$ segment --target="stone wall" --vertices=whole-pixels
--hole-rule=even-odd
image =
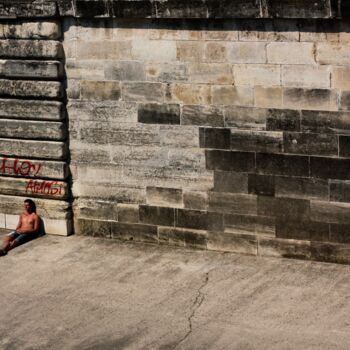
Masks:
[[[47,233],[66,235],[71,233],[71,218],[69,198],[69,187],[67,181],[69,173],[66,162],[68,154],[67,139],[67,127],[65,120],[64,91],[62,81],[64,73],[62,45],[60,41],[62,33],[60,23],[54,20],[27,21],[17,20],[2,20],[0,24],[0,228],[13,229],[17,226],[18,214],[23,211],[23,200],[27,197],[34,198],[38,206],[38,213],[42,216]]]
[[[350,102],[349,86],[350,28],[346,21],[292,20],[222,20],[193,21],[179,20],[166,21],[107,19],[102,20],[64,19],[64,44],[68,85],[71,161],[76,228],[78,233],[210,249],[266,255],[288,256],[338,261],[349,261],[350,204],[349,199],[350,162],[349,158]]]

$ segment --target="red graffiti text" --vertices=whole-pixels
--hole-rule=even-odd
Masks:
[[[56,181],[42,181],[30,180],[27,182],[26,189],[26,193],[37,194],[45,194],[49,195],[58,196],[62,195],[62,189],[63,185],[60,183]]]
[[[41,169],[41,164],[35,164],[28,160],[10,159],[6,158],[2,158],[0,161],[0,173],[3,174],[15,175],[24,176],[37,176]]]

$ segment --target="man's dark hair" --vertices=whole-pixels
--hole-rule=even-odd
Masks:
[[[24,199],[24,203],[28,203],[30,205],[32,212],[36,213],[36,205],[34,201],[30,199],[26,199],[25,201]]]

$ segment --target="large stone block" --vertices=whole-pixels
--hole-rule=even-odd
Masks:
[[[257,197],[254,195],[238,194],[234,193],[214,192],[209,192],[209,210],[212,211],[227,213],[232,214],[248,214],[257,215]]]
[[[166,206],[174,208],[175,207],[183,207],[183,196],[182,189],[167,188],[157,187],[146,187],[146,196],[147,204],[151,205],[162,206]]]
[[[5,117],[9,119],[13,118],[20,119],[32,119],[55,120],[59,120],[64,119],[65,115],[64,115],[61,102],[53,101],[30,100],[8,99],[0,99],[0,116]]]
[[[233,68],[234,81],[236,85],[253,85],[251,86],[261,85],[266,87],[271,86],[279,86],[281,82],[281,70],[279,65],[258,64],[242,64],[240,65],[234,65]]]
[[[329,188],[329,197],[330,201],[341,202],[350,202],[350,182],[348,181],[340,181],[332,180],[334,181],[330,181]]]
[[[258,247],[257,239],[254,235],[233,233],[229,232],[218,232],[212,231],[208,233],[208,250],[209,250],[238,253],[242,254],[257,255]]]
[[[146,79],[145,68],[143,63],[135,61],[115,61],[117,62],[112,61],[105,66],[104,71],[104,75],[105,79],[109,80],[130,81],[143,81]]]
[[[310,173],[311,177],[321,178],[328,179],[335,179],[346,180],[350,179],[350,159],[340,158],[313,157],[310,157]]]
[[[287,42],[276,42],[267,44],[266,48],[267,54],[267,63],[278,64],[314,64],[315,62],[314,50],[315,50],[313,43]]]
[[[236,150],[244,151],[261,152],[269,152],[274,153],[281,152],[283,147],[283,136],[282,132],[274,131],[256,131],[234,130],[234,128],[231,132],[231,149]]]
[[[177,62],[166,62],[168,63],[160,62],[156,62],[154,63],[150,62],[146,62],[145,66],[146,74],[146,81],[172,82],[176,82],[187,81],[188,77],[187,66],[185,63]]]
[[[258,174],[263,174],[295,176],[300,176],[309,177],[309,158],[306,156],[298,156],[277,154],[257,153],[256,158],[256,165]]]
[[[107,221],[97,220],[91,220],[78,218],[78,234],[91,236],[96,237],[112,238],[111,237],[111,222]]]
[[[340,135],[339,138],[339,156],[344,157],[350,157],[350,137],[348,136],[344,136]]]
[[[207,210],[208,206],[208,194],[207,192],[195,191],[184,191],[183,196],[184,207],[189,209],[202,210]]]
[[[320,64],[343,65],[347,65],[349,61],[350,50],[349,45],[344,45],[340,43],[318,43],[316,51],[316,58],[318,63]]]
[[[292,177],[279,176],[275,178],[275,196],[278,197],[297,198],[306,199],[325,200],[329,200],[329,189],[328,180],[312,178]]]
[[[171,62],[176,61],[177,51],[176,42],[174,41],[158,40],[154,41],[136,37],[132,42],[132,59],[141,61],[162,62]]]
[[[54,59],[63,57],[63,51],[62,44],[57,41],[52,41],[44,40],[46,41],[36,40],[14,40],[10,39],[8,40],[0,40],[0,57],[9,58],[22,58],[26,59],[35,58]]]
[[[275,236],[275,220],[273,217],[269,217],[252,215],[226,214],[225,213],[224,218],[225,233],[226,232],[245,234],[257,234],[260,236]]]
[[[21,196],[38,197],[48,198],[55,199],[66,199],[69,194],[68,185],[64,182],[53,180],[40,180],[32,179],[28,180],[17,178],[1,177],[0,188],[0,194],[7,195]]]
[[[350,90],[350,68],[345,66],[342,67],[333,67],[332,72],[332,88],[346,90]]]
[[[232,63],[242,63],[246,64],[257,63],[261,63],[265,64],[267,59],[266,54],[266,44],[262,42],[234,42],[229,44],[228,51],[228,61]]]
[[[223,231],[223,214],[219,213],[212,213],[205,211],[194,210],[184,209],[176,209],[176,215],[175,226],[180,227],[193,229],[200,230],[212,230]]]
[[[132,49],[130,41],[78,41],[76,45],[77,55],[77,59],[94,60],[128,60],[132,59],[131,49]]]
[[[32,97],[55,98],[59,98],[63,97],[63,88],[61,82],[45,81],[23,80],[16,80],[0,79],[0,95],[6,96],[21,97]]]
[[[197,62],[188,64],[188,81],[193,83],[204,84],[233,84],[234,80],[232,73],[232,68],[230,64],[222,63],[201,63]]]
[[[350,244],[350,233],[349,235],[350,229],[350,225],[342,224],[330,224],[330,241],[332,242],[346,244]]]
[[[213,150],[207,150],[205,154],[206,154],[206,168],[209,170],[222,170],[226,171],[247,172],[251,172],[255,171],[255,153],[251,152],[237,152],[233,151]]]
[[[331,87],[331,73],[332,71],[330,66],[303,65],[283,65],[282,68],[282,73],[281,77],[282,85],[288,87],[314,88],[321,89],[326,89]]]
[[[9,119],[0,119],[0,137],[10,138],[11,137],[17,138],[32,139],[37,139],[56,140],[58,141],[66,139],[66,132],[64,123],[59,122],[29,121],[21,121]]]
[[[300,111],[283,109],[269,109],[267,113],[266,129],[276,131],[300,131],[301,115]]]
[[[201,148],[224,149],[230,149],[230,142],[231,134],[230,129],[220,128],[200,128],[199,131],[200,142],[200,146]]]
[[[160,125],[159,132],[160,130],[160,143],[163,148],[170,146],[176,148],[199,148],[199,131],[198,127],[192,126],[165,125]]]
[[[247,129],[264,130],[266,127],[266,122],[267,110],[259,108],[229,106],[224,109],[224,116],[225,126],[234,128],[243,129]]]
[[[145,224],[149,224],[165,226],[174,226],[175,222],[175,208],[162,207],[152,206],[140,205],[139,213],[140,217],[140,222]]]
[[[67,146],[64,142],[44,141],[38,141],[15,139],[0,139],[0,154],[11,157],[32,157],[37,158],[50,159],[61,160],[65,158],[67,154]]]
[[[321,155],[338,156],[338,135],[326,134],[304,133],[285,132],[283,136],[283,144],[284,152],[288,153]]]
[[[186,104],[207,105],[211,103],[211,95],[210,86],[202,84],[187,84],[177,83],[175,84],[171,84],[167,91],[166,96],[168,100],[173,101],[178,101]]]
[[[337,103],[338,97],[336,91],[324,89],[312,89],[290,88],[284,88],[283,91],[283,104],[284,108],[296,109],[315,110],[328,110],[332,111],[337,109]]]
[[[112,238],[115,239],[134,241],[154,243],[158,243],[158,237],[157,226],[151,225],[126,223],[112,222]]]
[[[176,246],[196,248],[203,249],[207,249],[207,234],[205,231],[176,228],[162,227],[158,227],[159,243],[161,244],[176,245]]]
[[[214,106],[187,105],[185,105],[182,110],[181,123],[183,125],[196,125],[205,126],[220,127],[224,126],[224,118],[223,111],[220,107]]]
[[[311,201],[310,219],[316,222],[324,222],[336,224],[350,224],[350,204],[348,203],[331,202],[315,201]]]
[[[143,104],[138,106],[138,122],[142,123],[153,124],[180,124],[180,106],[177,104]]]
[[[225,85],[221,86],[212,86],[211,91],[212,89],[212,104],[224,105],[245,106],[253,106],[254,102],[254,92],[252,88],[248,86],[236,86]]]
[[[315,111],[302,111],[301,116],[301,131],[308,132],[318,133],[333,134],[350,134],[350,112],[337,112]]]
[[[256,86],[254,89],[254,104],[256,107],[265,108],[282,108],[283,104],[283,89],[280,87],[270,87]]]
[[[217,192],[240,193],[248,193],[248,174],[242,173],[223,171],[214,171],[214,191]]]
[[[199,62],[203,61],[205,50],[205,48],[204,43],[196,41],[181,41],[177,42],[177,53],[176,57],[178,61],[189,62]]]
[[[109,100],[115,100],[113,101],[119,100],[121,95],[121,91],[120,82],[116,81],[92,81],[84,80],[80,82],[81,90],[81,97],[82,99],[102,101]]]
[[[249,174],[248,177],[248,193],[257,195],[274,196],[275,194],[275,177],[273,176],[265,175]]]
[[[0,60],[0,76],[4,77],[15,78],[27,78],[50,79],[57,79],[61,77],[63,73],[63,68],[60,62],[56,61],[46,61],[12,60]]]
[[[76,217],[88,219],[107,220],[112,220],[117,221],[118,216],[117,209],[117,203],[110,201],[94,199],[84,198],[78,198],[80,199],[75,199],[74,204],[74,208],[73,208],[75,216]]]
[[[122,99],[126,101],[145,102],[156,102],[160,103],[164,101],[165,91],[165,85],[161,83],[151,82],[124,82],[122,85]]]
[[[350,111],[350,92],[348,91],[343,91],[340,96],[340,110],[349,111]]]
[[[60,25],[58,21],[51,20],[43,21],[34,21],[17,20],[14,22],[10,21],[0,24],[0,37],[8,39],[35,39],[56,40],[61,37],[61,29]]]
[[[0,157],[0,174],[5,175],[22,177],[39,178],[47,178],[63,180],[68,176],[68,169],[66,163],[62,162],[58,162],[42,160],[28,160],[24,159],[12,158]]]

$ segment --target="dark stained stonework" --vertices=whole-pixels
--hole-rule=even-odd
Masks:
[[[53,17],[58,15],[63,16],[74,16],[80,18],[103,18],[107,17],[126,18],[337,18],[348,16],[350,6],[347,0],[320,0],[316,1],[302,0],[297,1],[293,0],[197,0],[190,1],[184,0],[67,0],[6,0],[0,2],[0,16],[8,18],[25,17]]]

